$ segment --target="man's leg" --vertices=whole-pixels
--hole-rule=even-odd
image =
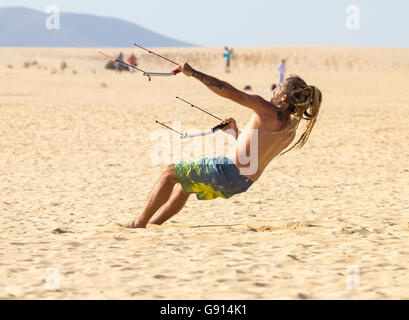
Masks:
[[[155,224],[161,225],[162,224],[173,216],[181,210],[190,196],[190,193],[184,191],[180,184],[176,184],[169,200],[162,206],[157,214],[154,218],[150,220],[150,223]]]
[[[178,183],[175,173],[174,168],[174,164],[168,165],[161,175],[159,179],[153,188],[151,193],[147,201],[146,205],[141,214],[136,217],[134,221],[130,222],[126,227],[133,228],[145,228],[148,222],[154,214],[163,204],[167,202],[171,195],[175,184]]]

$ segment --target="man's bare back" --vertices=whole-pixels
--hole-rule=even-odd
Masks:
[[[249,162],[253,161],[252,157],[246,157],[252,152],[251,148],[255,148],[251,144],[252,139],[257,139],[256,166],[257,168],[255,174],[243,174],[253,181],[257,180],[271,161],[291,144],[295,137],[295,131],[286,130],[286,126],[289,120],[288,116],[286,116],[271,103],[271,109],[267,109],[260,114],[255,112],[253,114],[243,130],[238,137],[236,145],[235,154],[229,155],[235,164],[240,170],[252,167],[252,163],[241,163],[239,159],[250,158]]]

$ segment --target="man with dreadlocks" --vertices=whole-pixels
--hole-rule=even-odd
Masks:
[[[183,72],[186,76],[195,78],[200,81],[212,91],[222,97],[227,98],[254,111],[243,132],[238,131],[235,120],[231,118],[221,122],[226,125],[223,130],[233,135],[237,140],[234,153],[229,157],[205,158],[168,165],[155,185],[142,212],[131,222],[127,226],[133,228],[145,228],[148,222],[154,224],[162,224],[181,210],[191,194],[195,193],[199,200],[209,200],[219,197],[227,199],[234,195],[246,191],[256,181],[273,158],[294,148],[301,149],[307,141],[316,121],[323,96],[318,88],[308,85],[300,77],[292,75],[275,88],[270,102],[257,95],[250,95],[235,88],[230,84],[195,70],[188,63],[179,66],[179,70]],[[306,126],[299,139],[291,148],[284,152],[294,139],[301,120],[306,120]],[[241,159],[248,159],[245,154],[254,154],[254,148],[256,157],[250,157],[249,162],[243,163]],[[257,141],[254,145],[250,141]],[[248,170],[251,166],[254,170]]]

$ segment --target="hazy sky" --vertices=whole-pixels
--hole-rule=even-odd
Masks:
[[[103,0],[0,0],[0,7],[22,6],[44,11],[48,5],[57,5],[62,12],[86,13],[96,15],[120,18],[134,23],[169,37],[198,45],[211,46],[302,45],[341,45],[399,47],[409,47],[409,0],[254,0],[208,0],[204,1],[194,0]],[[347,29],[345,23],[348,16],[345,11],[349,5],[356,5],[359,9],[359,29]]]

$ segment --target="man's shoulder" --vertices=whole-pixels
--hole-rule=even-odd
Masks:
[[[278,131],[284,129],[287,125],[289,121],[289,117],[282,113],[279,108],[277,108],[274,104],[270,103],[270,105],[271,105],[269,109],[265,109],[260,115],[262,117],[266,120],[267,120],[268,126],[268,130],[273,131]]]
[[[277,121],[279,121],[279,115],[278,117],[279,108],[278,108],[272,103],[265,100],[265,101],[262,105],[262,107],[258,108],[257,112],[256,113],[262,118],[266,120],[271,124]]]
[[[254,96],[257,97],[257,98],[258,103],[264,108],[259,109],[262,110],[260,111],[266,112],[270,114],[271,113],[275,113],[276,110],[279,110],[275,104],[270,101],[267,100],[260,96]]]

